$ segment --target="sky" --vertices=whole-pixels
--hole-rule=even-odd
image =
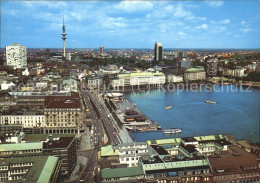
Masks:
[[[62,48],[62,20],[64,15],[67,36],[66,45],[67,48],[97,48],[102,45],[106,48],[153,48],[155,42],[162,42],[164,48],[219,48],[223,49],[228,48],[260,48],[260,0],[253,0],[239,1],[235,0],[224,1],[218,0],[210,1],[196,0],[194,1],[57,1],[53,2],[49,1],[0,1],[1,5],[1,48],[14,43],[18,43],[25,45],[29,48]]]

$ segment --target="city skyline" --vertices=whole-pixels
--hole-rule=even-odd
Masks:
[[[32,1],[13,2],[11,1],[1,2],[1,49],[8,45],[18,42],[30,48],[62,48],[62,42],[60,38],[60,32],[63,24],[62,19],[64,14],[66,27],[66,31],[69,35],[67,41],[67,48],[98,48],[101,44],[106,48],[147,48],[152,49],[155,42],[162,42],[165,48],[213,48],[217,49],[221,48],[242,49],[256,49],[260,47],[259,5],[259,1],[254,0],[249,2],[237,1],[191,1],[187,2],[181,1],[174,2],[126,1],[106,2],[90,1],[80,2],[62,1],[54,2],[44,1],[40,2]]]

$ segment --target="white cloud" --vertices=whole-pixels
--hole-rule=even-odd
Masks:
[[[241,25],[245,25],[246,23],[245,19],[244,21],[243,19],[240,23]]]
[[[106,28],[113,28],[118,27],[123,28],[121,27],[125,27],[128,25],[124,22],[126,21],[121,17],[116,18],[110,17],[104,17],[103,21],[102,19],[101,21],[101,25]]]
[[[229,24],[231,21],[228,19],[223,19],[225,20],[215,21],[210,21],[210,23],[215,24]]]
[[[186,18],[184,19],[189,20],[193,22],[202,21],[204,21],[208,19],[205,17],[198,17],[194,15],[189,11],[185,10],[187,9],[185,8],[180,4],[176,6],[174,10],[174,16],[178,18]]]
[[[182,8],[184,7],[179,4],[175,9],[174,12],[174,16],[177,17],[184,17],[191,16],[191,12],[187,11]]]
[[[244,33],[247,33],[251,31],[251,29],[249,28],[241,28],[240,31]]]
[[[222,32],[226,30],[226,28],[222,26],[218,27],[216,27],[215,30],[216,33],[218,33]]]
[[[167,11],[173,11],[174,10],[174,6],[173,5],[169,5],[163,8]]]
[[[221,20],[220,23],[223,24],[229,24],[230,22],[230,20],[228,19],[224,19],[226,20]]]
[[[183,32],[178,32],[178,35],[181,36],[186,36],[187,34]]]
[[[115,9],[119,9],[127,12],[133,12],[138,11],[149,10],[153,8],[153,4],[151,2],[145,1],[121,1],[121,2],[115,5],[114,7]]]
[[[202,24],[201,26],[197,26],[196,29],[202,29],[207,30],[208,29],[208,25],[206,24]]]
[[[24,5],[28,7],[33,8],[47,6],[49,8],[60,8],[67,7],[67,3],[63,1],[57,1],[53,2],[49,1],[23,1]]]
[[[225,3],[221,0],[209,0],[205,2],[209,5],[207,6],[214,7],[220,7]]]

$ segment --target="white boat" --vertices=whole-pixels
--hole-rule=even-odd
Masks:
[[[216,101],[207,100],[204,101],[205,103],[216,104]]]
[[[155,127],[142,127],[137,130],[139,131],[157,131],[157,128]]]
[[[165,107],[165,110],[168,110],[172,108],[172,106],[169,106]]]
[[[182,133],[182,128],[172,128],[170,129],[164,129],[163,132],[165,134],[169,134]]]

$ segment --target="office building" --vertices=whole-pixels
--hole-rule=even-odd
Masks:
[[[155,46],[154,55],[155,53],[154,60],[157,61],[161,61],[162,60],[163,50],[162,43],[161,42],[157,42],[156,41]]]
[[[203,67],[198,67],[194,68],[191,68],[185,71],[184,74],[184,81],[198,81],[205,80],[206,78],[206,73]]]
[[[216,76],[217,75],[218,67],[218,61],[215,59],[210,59],[212,60],[208,60],[207,63],[207,75],[210,76]]]
[[[44,110],[44,114],[46,118],[46,133],[76,133],[80,134],[79,133],[84,130],[83,126],[82,111],[81,104],[78,100],[70,99],[65,99],[63,100],[51,102],[47,104]]]
[[[174,53],[175,57],[176,58],[180,58],[187,57],[187,52],[185,51],[177,51]]]
[[[66,55],[66,59],[69,61],[71,61],[71,53],[67,53]]]
[[[49,156],[40,156],[36,157],[19,157],[0,160],[0,182],[16,182],[37,183],[53,183],[57,181],[59,177],[60,171],[60,162],[58,158],[57,157]]]
[[[99,49],[99,54],[102,54],[100,55],[104,54],[104,46],[100,46]]]
[[[58,157],[61,161],[61,177],[68,177],[71,173],[76,165],[77,159],[76,153],[77,151],[77,142],[76,135],[70,134],[62,135],[62,137],[57,134],[50,135],[44,134],[25,134],[21,132],[16,134],[11,133],[6,133],[0,137],[0,159],[10,159],[18,157],[20,158],[25,157],[38,157],[43,155],[47,157],[52,156]]]
[[[77,141],[76,136],[72,137],[60,137],[49,139],[48,142],[44,142],[43,145],[43,155],[49,155],[53,156],[58,157],[61,159],[61,176],[68,177],[72,172],[76,164],[77,160],[76,151],[77,153]]]
[[[10,46],[6,46],[6,60],[7,66],[11,66],[15,68],[13,69],[20,68],[26,68],[27,66],[27,51],[26,46],[23,46],[17,43],[15,43]]]
[[[165,76],[163,73],[159,72],[154,73],[148,72],[141,72],[139,73],[122,74],[118,74],[117,76],[118,77],[111,80],[111,83],[113,87],[121,87],[136,86],[155,85],[160,85],[165,83]]]

